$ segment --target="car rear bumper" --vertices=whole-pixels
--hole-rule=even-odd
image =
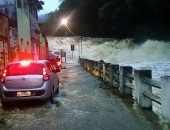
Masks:
[[[5,89],[4,85],[3,87],[2,85],[1,92],[1,100],[8,102],[11,101],[9,102],[16,101],[31,100],[44,100],[48,99],[51,95],[51,89],[44,87],[36,89],[27,89],[17,90],[13,90]],[[18,97],[17,92],[29,92],[32,94],[29,96],[19,96]]]

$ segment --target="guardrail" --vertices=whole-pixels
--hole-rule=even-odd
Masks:
[[[96,61],[85,59],[79,58],[80,63],[81,67],[82,67],[87,70],[95,76],[101,79],[106,82],[108,82],[110,86],[115,88],[119,88],[120,94],[122,95],[126,95],[133,96],[131,91],[134,91],[134,96],[135,100],[139,106],[141,108],[145,108],[152,109],[152,102],[155,102],[161,105],[161,111],[164,118],[169,120],[170,123],[170,76],[162,76],[160,82],[152,79],[152,71],[147,69],[134,69],[130,66],[119,66],[118,64],[114,64],[106,63],[102,60],[100,61]],[[153,87],[161,90],[161,92],[160,96],[156,95],[152,93],[152,89]]]

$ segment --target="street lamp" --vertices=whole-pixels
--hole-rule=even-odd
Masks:
[[[70,28],[68,27],[67,22],[68,24],[68,19],[67,18],[63,18],[62,20],[61,18],[61,25],[64,25],[73,36],[76,36],[76,34],[72,32]]]
[[[67,25],[68,21],[66,18],[62,18],[64,19],[61,19],[61,25],[64,25],[67,29]],[[66,36],[66,28],[65,30],[65,38]]]
[[[65,18],[64,17],[61,21],[61,25],[63,25],[67,26],[68,20]]]
[[[72,32],[70,28],[68,27],[67,22],[68,24],[68,19],[67,18],[63,18],[62,20],[61,18],[61,25],[64,25],[73,36],[76,36],[76,34]],[[82,56],[82,36],[79,36],[80,40],[79,47],[79,58],[80,56],[80,51]],[[66,36],[66,32],[65,30],[65,34]]]

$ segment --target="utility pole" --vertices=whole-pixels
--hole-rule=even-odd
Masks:
[[[71,45],[72,57],[73,60],[73,57],[74,45]]]
[[[61,56],[61,60],[60,58],[62,64],[62,48],[60,52]]]
[[[82,55],[82,36],[80,36],[80,40],[81,52],[81,57]]]

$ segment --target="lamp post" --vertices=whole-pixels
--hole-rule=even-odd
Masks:
[[[61,18],[61,25],[64,25],[68,30],[70,32],[74,35],[75,35],[69,28],[67,25],[68,21],[68,19],[67,18],[63,18],[62,20]],[[72,57],[73,59],[73,53],[74,49],[73,51],[72,46],[71,44]],[[65,37],[66,35],[66,28],[65,30]]]
[[[81,57],[82,55],[82,36],[80,36],[80,41],[81,53]]]
[[[63,25],[67,27],[68,20],[65,18],[64,17],[61,21],[61,25]],[[65,30],[65,37],[66,35],[66,28]]]
[[[64,19],[61,19],[61,25],[65,25],[63,26],[67,27],[68,20],[66,18],[62,18]],[[61,50],[61,63],[62,61],[62,57],[63,53],[61,48],[60,52]],[[65,30],[64,34],[65,32],[65,38],[67,36],[66,32],[66,28]],[[66,57],[65,56],[65,58],[66,58]],[[66,62],[66,59],[65,60]]]
[[[67,23],[68,25],[68,19],[67,18],[63,18],[62,20],[61,18],[61,25],[64,25],[73,36],[75,36],[77,35],[73,32],[71,30],[68,26]],[[80,56],[80,52],[82,56],[82,38],[84,37],[80,36],[79,35],[80,40],[79,47],[79,58]],[[65,31],[65,37],[66,35],[66,29]],[[72,53],[72,58],[73,56],[73,51]]]

